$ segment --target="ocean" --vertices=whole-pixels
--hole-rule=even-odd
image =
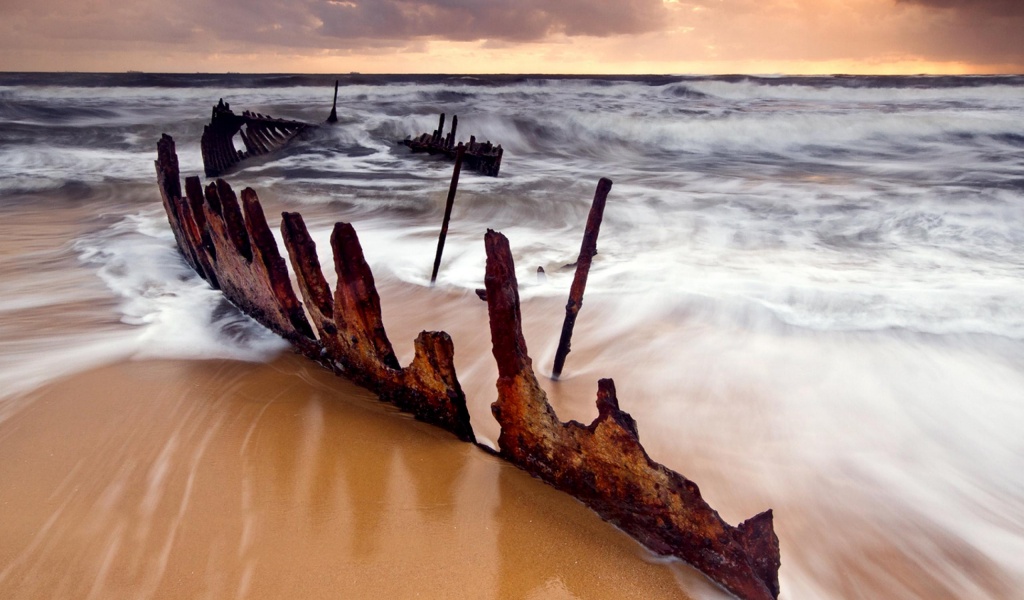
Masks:
[[[337,220],[354,224],[381,292],[385,324],[402,364],[408,363],[417,331],[442,328],[454,336],[457,368],[478,437],[493,445],[498,429],[488,409],[496,397],[485,306],[473,292],[483,286],[485,230],[504,232],[516,258],[527,345],[560,419],[593,420],[597,378],[612,377],[651,457],[697,482],[709,503],[733,524],[772,507],[781,545],[783,598],[1012,598],[1024,587],[1024,96],[1024,77],[684,77],[85,74],[0,74],[0,464],[0,595],[7,597],[274,597],[275,585],[327,597],[338,568],[320,554],[344,556],[351,596],[408,597],[434,584],[475,597],[593,598],[664,595],[713,599],[722,593],[625,539],[609,525],[588,521],[581,539],[545,514],[575,524],[585,510],[518,472],[374,404],[365,394],[291,355],[287,344],[234,309],[178,256],[154,178],[155,143],[163,132],[175,137],[183,177],[204,172],[198,142],[216,101],[278,117],[323,122],[338,78],[338,123],[309,132],[277,154],[253,161],[224,177],[237,190],[255,188],[276,231],[281,210],[301,211],[322,254]],[[505,148],[500,177],[463,171],[436,288],[428,284],[452,164],[409,152],[396,141],[435,129],[441,112],[459,117],[459,139],[488,140]],[[614,180],[570,354],[560,382],[548,380],[590,201],[600,176]],[[357,459],[384,478],[366,487],[366,472],[322,468],[325,452],[348,456],[347,438],[403,459]],[[476,564],[473,570],[428,569],[437,537],[449,540],[446,561]],[[275,452],[252,453],[262,428],[291,466],[274,468]],[[334,536],[300,537],[283,511]],[[415,567],[400,568],[381,557],[405,544],[423,549],[402,554]],[[343,526],[355,505],[376,507],[358,528]],[[421,515],[407,524],[411,508],[382,490],[407,490]],[[341,407],[373,422],[351,431]],[[282,539],[299,558],[285,563],[273,550]],[[241,503],[237,509],[215,510],[221,493]],[[430,461],[457,452],[458,469]],[[288,489],[264,498],[259,490],[286,482]],[[65,460],[51,463],[52,443],[64,448]],[[445,482],[438,497],[430,473]]]

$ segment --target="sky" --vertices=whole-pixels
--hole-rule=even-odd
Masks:
[[[375,73],[540,73],[683,74],[750,73],[760,74],[899,73],[1024,73],[1024,0],[116,0],[0,0],[0,71],[89,71]]]

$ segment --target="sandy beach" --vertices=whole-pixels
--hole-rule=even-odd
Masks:
[[[680,585],[712,598],[719,594],[700,575],[676,561],[661,561],[572,499],[474,447],[397,412],[360,389],[288,353],[268,365],[221,361],[129,361],[71,376],[18,399],[22,407],[0,427],[0,529],[0,596],[7,598],[415,598],[687,598]]]

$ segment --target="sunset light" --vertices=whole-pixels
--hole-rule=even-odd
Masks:
[[[1024,3],[1007,0],[650,0],[581,0],[466,3],[452,0],[304,1],[294,3],[192,0],[171,4],[152,1],[130,4],[101,0],[85,3],[60,0],[14,0],[0,5],[0,70],[23,71],[38,70],[212,72],[521,73],[790,73],[932,74],[1011,73],[1024,71],[1024,47],[1019,38],[1024,26]]]

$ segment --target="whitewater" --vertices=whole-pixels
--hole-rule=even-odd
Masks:
[[[562,389],[546,383],[560,417],[590,421],[598,377],[612,377],[652,457],[694,480],[730,523],[772,507],[781,542],[783,598],[1012,598],[1024,585],[1024,170],[1024,77],[658,77],[342,76],[336,126],[318,128],[280,152],[228,175],[231,185],[257,189],[274,230],[281,209],[302,212],[323,254],[334,221],[353,222],[383,294],[385,323],[404,364],[418,329],[451,328],[474,426],[485,440],[498,437],[487,406],[494,398],[484,307],[472,292],[484,281],[483,232],[490,227],[508,236],[515,254],[529,345],[539,375],[548,374],[591,198],[600,176],[614,180]],[[26,393],[66,376],[120,361],[157,359],[271,361],[288,346],[225,303],[178,257],[157,190],[153,162],[160,133],[175,137],[182,175],[203,174],[198,139],[216,101],[278,117],[322,123],[329,110],[333,77],[282,75],[0,74],[0,282],[0,428],[29,406]],[[500,177],[462,174],[433,306],[422,307],[452,164],[408,152],[396,141],[433,130],[439,113],[459,116],[459,133],[504,146]]]

